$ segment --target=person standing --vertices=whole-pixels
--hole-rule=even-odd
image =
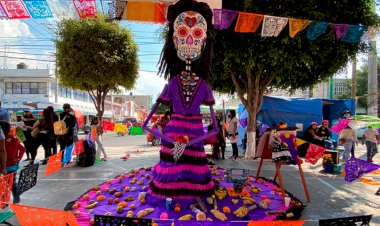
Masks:
[[[25,125],[24,128],[24,135],[26,139],[23,143],[26,150],[27,159],[24,161],[30,161],[31,159],[31,154],[33,151],[35,140],[36,139],[31,136],[32,128],[36,121],[33,115],[30,111],[25,111],[23,115],[23,121]]]
[[[349,110],[345,110],[342,114],[342,119],[350,119],[351,117],[351,112]],[[352,145],[351,154],[352,157],[355,157],[355,145]]]
[[[366,144],[367,152],[367,161],[369,162],[373,162],[373,156],[378,152],[377,150],[377,146],[379,143],[379,135],[377,131],[372,129],[371,125],[370,127],[369,125],[366,131],[365,129],[365,131],[362,138],[362,145]]]
[[[0,175],[5,175],[7,174],[6,167],[6,158],[5,141],[5,136],[2,129],[0,127],[0,165],[1,163],[0,170]]]
[[[348,126],[340,132],[339,136],[339,140],[342,141],[345,150],[344,150],[342,158],[342,164],[345,164],[349,158],[350,157],[350,153],[352,149],[352,145],[353,146],[358,144],[358,140],[355,131],[349,126]],[[355,157],[351,152],[351,157],[352,157],[356,158]]]
[[[19,168],[19,163],[22,158],[24,153],[25,153],[25,148],[20,142],[18,138],[14,135],[9,134],[10,130],[10,124],[4,121],[0,121],[0,126],[6,135],[5,136],[5,148],[7,156],[6,162],[6,166],[7,174],[15,173],[14,174],[12,189],[13,203],[19,203],[20,201],[20,197],[18,193],[17,178],[16,180],[17,171]]]
[[[57,152],[57,137],[54,133],[53,131],[51,134],[50,141],[50,145],[52,153],[52,155],[55,155]],[[53,124],[54,126],[54,123],[58,121],[58,117],[56,113],[55,112],[54,108],[52,106],[48,106],[47,109],[50,110],[50,111],[52,115]]]
[[[31,160],[29,164],[30,165],[34,164],[35,156],[36,158],[38,147],[42,144],[45,153],[44,155],[44,159],[41,164],[47,164],[47,160],[51,155],[50,138],[52,133],[53,133],[53,121],[51,112],[47,109],[44,109],[42,114],[42,118],[37,121],[33,126],[32,130],[39,129],[39,133],[36,138],[34,146],[33,151],[31,154],[32,159]]]
[[[59,135],[58,138],[60,146],[60,151],[64,151],[67,147],[71,146],[74,142],[74,134],[75,124],[75,120],[74,111],[73,113],[70,104],[66,103],[63,106],[63,112],[60,114],[59,119],[65,122],[67,130],[67,133],[63,135]]]
[[[238,120],[236,117],[236,111],[234,110],[230,110],[228,114],[228,137],[231,143],[233,154],[230,158],[230,159],[234,158],[236,161],[236,159],[238,156],[238,149],[237,145],[238,139],[238,131],[237,133]]]
[[[10,118],[9,114],[7,110],[1,107],[2,104],[0,100],[0,120],[5,121],[9,123],[10,123]]]
[[[103,130],[100,124],[99,123],[99,119],[98,117],[94,117],[91,121],[91,128],[92,138],[96,144],[97,146],[97,150],[96,155],[97,159],[100,158],[101,152],[100,154],[100,150],[102,152],[104,157],[103,159],[104,161],[108,160],[107,157],[105,150],[101,141],[101,137],[103,133]]]

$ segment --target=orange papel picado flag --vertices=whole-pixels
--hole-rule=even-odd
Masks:
[[[50,209],[21,205],[15,204],[11,204],[10,207],[14,211],[19,222],[21,226],[40,226],[44,225],[65,226],[80,226],[72,212],[66,211]]]
[[[0,199],[0,208],[4,208],[6,204],[10,202],[12,188],[14,177],[14,173],[11,173],[0,177],[0,190],[1,194]]]
[[[310,20],[305,20],[289,18],[289,33],[292,38],[299,32],[305,29],[311,22]]]
[[[64,152],[60,152],[52,156],[50,156],[48,161],[46,169],[45,176],[49,176],[49,175],[59,171],[61,169],[62,159],[62,153]]]
[[[264,17],[264,15],[258,14],[249,13],[239,12],[239,14],[237,22],[235,26],[235,32],[248,33],[254,33],[260,25]]]

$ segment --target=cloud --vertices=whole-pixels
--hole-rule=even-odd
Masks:
[[[2,36],[11,37],[16,37],[20,36],[25,37],[34,37],[34,36],[31,32],[27,24],[24,22],[20,20],[0,20],[0,34],[2,34]]]
[[[141,71],[140,70],[138,79],[134,89],[127,92],[131,92],[135,95],[150,95],[154,97],[156,97],[160,94],[164,87],[164,86],[167,82],[164,78],[160,77],[155,73],[151,72]]]

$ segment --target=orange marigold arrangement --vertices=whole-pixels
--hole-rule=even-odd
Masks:
[[[326,166],[332,166],[334,164],[333,160],[331,156],[331,154],[325,154],[322,156],[323,160],[322,165],[324,169]]]
[[[189,143],[189,139],[188,136],[176,136],[174,139],[175,142],[182,143],[186,143],[184,144]]]

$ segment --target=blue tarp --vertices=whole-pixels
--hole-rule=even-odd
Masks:
[[[257,115],[257,121],[265,124],[269,126],[276,126],[280,122],[286,122],[290,128],[301,124],[304,130],[309,126],[312,121],[321,124],[322,120],[326,119],[330,121],[330,125],[341,117],[342,112],[345,110],[350,110],[352,114],[355,114],[355,99],[336,100],[313,98],[308,99],[300,98],[287,98],[264,96],[263,99],[263,103],[261,109]],[[239,119],[247,118],[248,116],[247,112],[242,104],[240,104],[238,110]],[[245,131],[240,125],[238,129],[240,139],[243,138]]]

